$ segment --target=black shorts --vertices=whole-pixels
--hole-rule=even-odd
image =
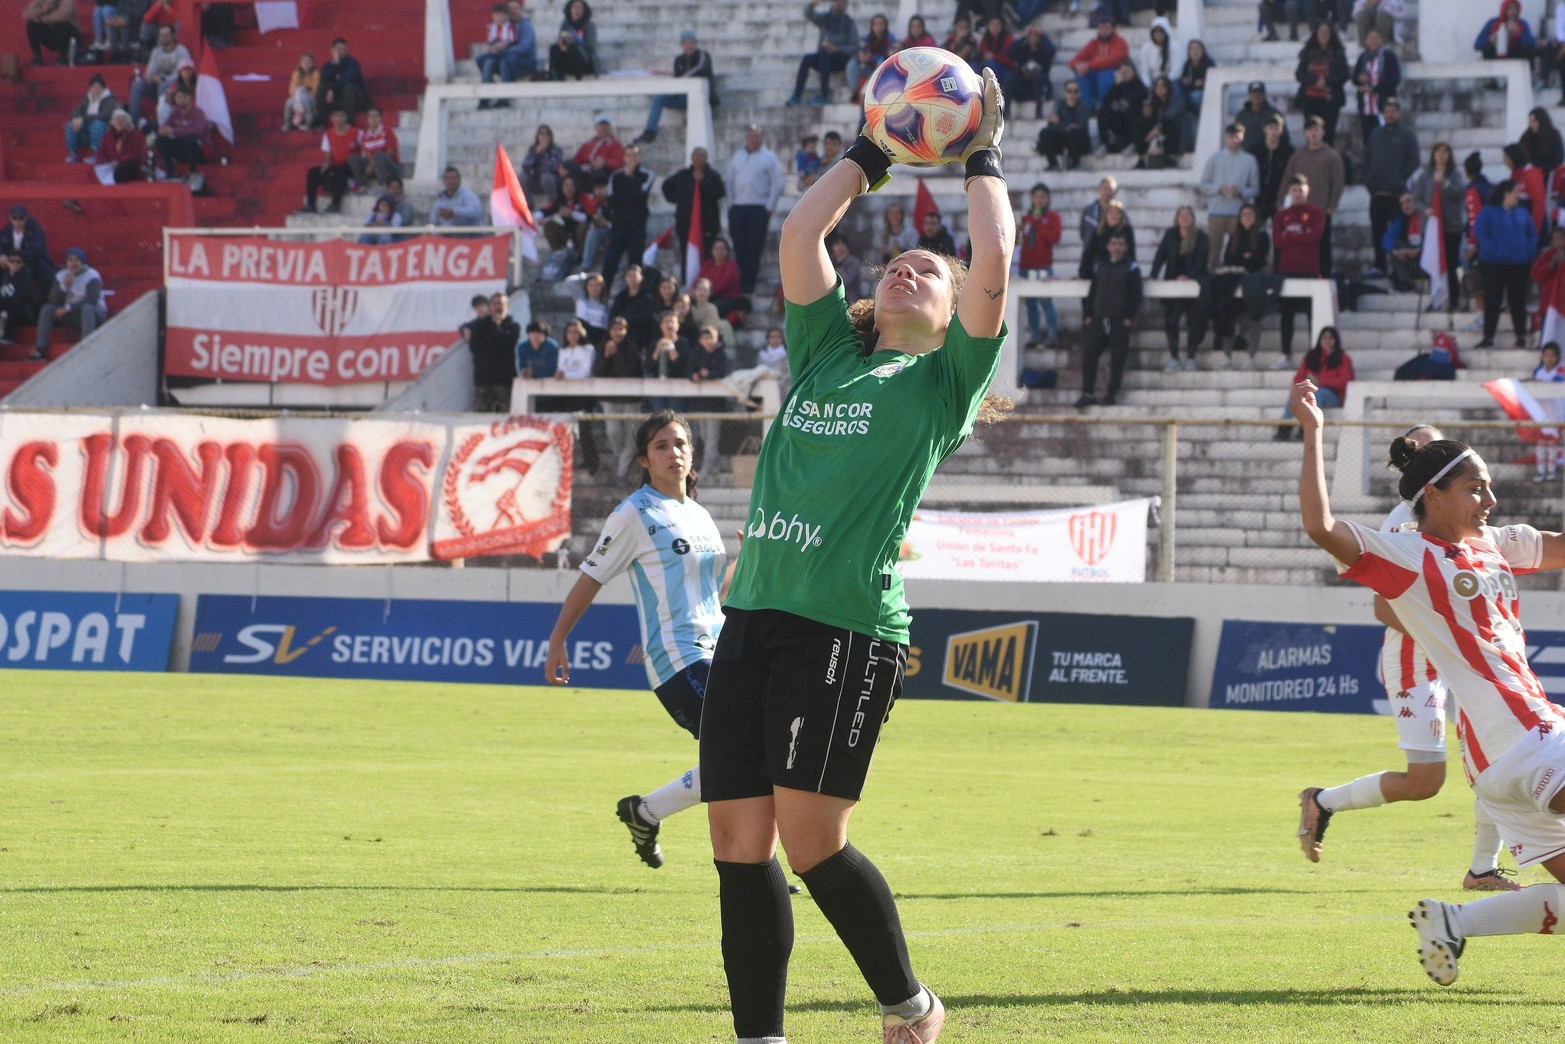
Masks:
[[[743,610],[728,608],[713,662],[703,711],[700,759],[703,801],[766,797],[777,786],[859,800],[882,725],[901,692],[908,647],[776,610]]]
[[[688,731],[694,737],[699,738],[702,711],[710,667],[710,660],[700,660],[688,667],[654,690],[658,698],[676,724]]]

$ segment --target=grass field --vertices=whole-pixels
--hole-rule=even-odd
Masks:
[[[616,798],[666,780],[693,761],[695,748],[646,693],[200,677],[2,672],[0,688],[0,1040],[698,1042],[732,1040],[717,946],[716,880],[699,811],[666,824],[664,869],[643,868],[612,811]],[[1391,723],[1366,717],[907,701],[894,712],[852,834],[897,890],[916,968],[949,1005],[947,1041],[1477,1041],[1565,1037],[1565,986],[1556,939],[1480,939],[1469,947],[1458,984],[1444,991],[1424,978],[1404,911],[1421,895],[1456,898],[1471,839],[1470,800],[1458,770],[1436,800],[1338,816],[1319,867],[1305,863],[1293,838],[1299,787],[1340,781],[1398,762]],[[788,1029],[793,1044],[879,1040],[874,1008],[858,974],[807,896],[798,896]]]

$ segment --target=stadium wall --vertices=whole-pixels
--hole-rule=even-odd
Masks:
[[[152,565],[102,562],[8,559],[0,579],[0,589],[13,590],[174,593],[180,596],[171,669],[188,670],[197,597],[202,594],[318,597],[325,590],[340,598],[462,600],[493,602],[560,602],[576,578],[576,571],[523,569],[386,566],[339,567],[178,563]],[[1168,583],[1128,584],[981,584],[956,581],[909,581],[906,588],[916,610],[965,610],[990,612],[1071,613],[1109,617],[1194,618],[1187,681],[1187,705],[1201,707],[1208,705],[1224,620],[1250,620],[1322,625],[1374,624],[1368,592],[1358,588]],[[1559,619],[1565,612],[1565,592],[1528,592],[1529,615],[1536,619]],[[608,604],[630,604],[629,586],[622,577],[606,586],[598,601]]]

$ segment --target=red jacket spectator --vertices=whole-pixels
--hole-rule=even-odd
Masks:
[[[1518,201],[1530,210],[1536,228],[1541,235],[1547,216],[1547,198],[1544,173],[1541,169],[1531,163],[1511,170],[1511,176],[1517,185]]]
[[[1353,365],[1345,350],[1338,353],[1331,353],[1313,370],[1309,368],[1310,358],[1318,354],[1315,350],[1307,354],[1292,380],[1295,384],[1307,378],[1311,380],[1320,388],[1329,390],[1335,393],[1339,402],[1347,403],[1346,388],[1355,377]],[[1332,365],[1332,355],[1336,355],[1336,364]]]
[[[1324,232],[1326,217],[1324,210],[1312,203],[1306,202],[1280,210],[1273,216],[1273,241],[1277,254],[1276,272],[1281,275],[1311,278],[1320,278],[1320,242]]]
[[[360,130],[349,123],[340,133],[331,125],[325,129],[320,149],[328,156],[327,162],[333,166],[347,166],[350,156],[357,150],[360,138]]]
[[[1539,307],[1534,319],[1534,329],[1539,328],[1551,309],[1561,315],[1565,315],[1565,257],[1550,246],[1544,249],[1533,262],[1531,269],[1531,279],[1539,288]]]
[[[613,134],[610,121],[607,115],[600,113],[595,121],[596,134],[578,149],[572,161],[575,166],[585,172],[593,170],[595,160],[601,157],[605,174],[620,170],[624,164],[624,147]]]
[[[177,26],[178,18],[178,13],[173,3],[155,2],[145,11],[142,20],[144,24],[152,26],[168,25],[172,27]]]
[[[1116,69],[1121,62],[1128,60],[1130,56],[1128,43],[1116,30],[1106,41],[1095,36],[1073,56],[1069,64],[1073,69],[1080,63],[1085,63],[1088,69],[1093,72]]]
[[[721,262],[710,258],[702,263],[697,276],[708,280],[711,285],[711,299],[741,297],[741,273],[736,261],[729,255]]]
[[[124,170],[127,175],[142,170],[146,158],[147,146],[144,135],[127,121],[121,120],[123,128],[112,122],[101,141],[95,160],[98,164],[114,164],[118,170],[121,164],[131,164]]]
[[[1023,216],[1020,239],[1021,247],[1019,267],[1023,269],[1048,269],[1053,267],[1053,250],[1062,238],[1062,222],[1058,212],[1048,209],[1039,214],[1030,210]]]

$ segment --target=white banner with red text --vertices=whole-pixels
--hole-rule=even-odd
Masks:
[[[532,417],[506,417],[487,425],[425,417],[417,421],[297,417],[251,420],[158,413],[11,413],[0,414],[0,555],[137,562],[182,561],[374,564],[506,554],[542,555],[558,548],[570,532],[573,433],[570,426]]]
[[[173,233],[169,236],[165,373],[176,376],[237,381],[337,384],[410,380],[447,350],[473,296],[505,291],[510,239],[504,235],[469,238],[422,236],[387,245],[367,245],[337,240],[311,243],[280,242],[253,236],[226,238]]]
[[[916,510],[902,546],[899,570],[907,578],[1028,581],[1145,582],[1147,522],[1154,497],[1080,508],[1030,512],[973,513],[953,511]]]

